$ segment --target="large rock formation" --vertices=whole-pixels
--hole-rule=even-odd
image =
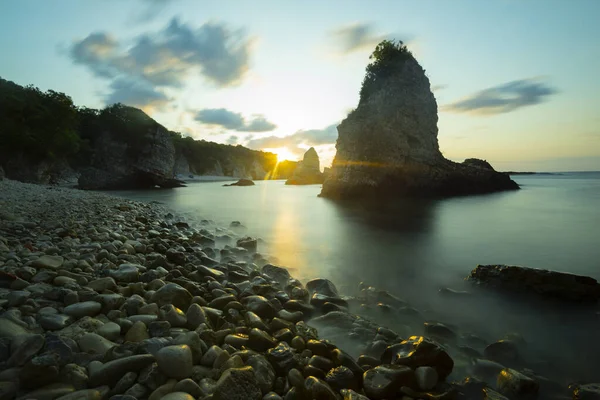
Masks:
[[[401,56],[386,64],[385,74],[379,76],[367,75],[368,87],[363,86],[359,105],[338,127],[337,152],[330,172],[324,183],[321,196],[334,198],[377,197],[395,195],[427,195],[440,196],[461,195],[518,189],[518,185],[506,175],[495,171],[488,163],[472,159],[461,164],[445,159],[439,150],[437,124],[438,120],[436,99],[431,91],[429,80],[423,69],[411,54],[406,51]]]
[[[126,121],[134,117],[138,119],[137,132],[132,125],[120,126],[121,131],[104,131],[94,139],[94,150],[90,166],[82,170],[79,179],[79,188],[92,190],[115,189],[150,188],[156,186],[165,188],[170,187],[182,186],[182,182],[174,179],[175,149],[172,139],[167,130],[140,110],[123,106],[121,110],[121,117]],[[129,140],[123,140],[122,136],[129,137]]]
[[[320,161],[317,152],[312,146],[304,155],[303,160],[299,162],[292,176],[286,181],[286,185],[297,185],[320,184],[324,182],[324,176],[320,169]]]

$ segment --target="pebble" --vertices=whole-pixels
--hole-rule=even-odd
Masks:
[[[187,378],[191,376],[193,365],[192,352],[188,345],[176,345],[172,346],[168,346],[160,349],[156,355],[156,360],[161,371],[167,376],[172,378],[181,379]]]
[[[74,318],[81,318],[85,316],[89,316],[92,317],[98,314],[102,308],[101,304],[95,301],[86,301],[70,305],[64,308],[63,312],[67,315]]]

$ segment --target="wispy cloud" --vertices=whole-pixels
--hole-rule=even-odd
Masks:
[[[276,136],[271,136],[255,138],[249,138],[245,146],[256,149],[275,148],[285,147],[294,154],[299,155],[303,154],[306,147],[326,145],[332,145],[337,141],[337,123],[321,129],[300,130],[291,135],[282,137]]]
[[[559,92],[539,79],[523,79],[513,81],[500,85],[482,90],[455,102],[442,107],[442,110],[451,112],[462,113],[470,113],[480,115],[493,115],[510,112],[528,106],[539,104],[545,101],[551,96]]]
[[[158,16],[172,3],[178,2],[180,0],[140,0],[141,6],[134,16],[134,19],[140,22],[146,22],[150,21],[154,19]]]
[[[204,109],[197,112],[194,119],[197,121],[207,125],[218,126],[229,130],[233,130],[243,132],[266,132],[274,130],[277,126],[277,125],[267,120],[265,116],[261,115],[255,115],[252,119],[248,121],[243,117],[241,113],[237,113],[223,108],[217,109]]]
[[[183,23],[174,17],[165,28],[156,32],[149,32],[133,39],[133,46],[127,47],[111,35],[104,32],[94,32],[83,39],[73,43],[69,50],[70,57],[74,63],[85,66],[95,75],[101,78],[112,80],[111,88],[138,87],[143,86],[147,88],[152,87],[155,92],[162,92],[166,88],[180,88],[189,76],[195,73],[200,75],[218,87],[226,87],[238,85],[243,81],[249,68],[249,64],[253,39],[240,30],[234,31],[221,23],[212,22],[206,23],[197,28]],[[116,94],[107,95],[107,99],[112,99]]]
[[[390,36],[386,34],[376,34],[372,24],[364,23],[359,23],[341,27],[331,32],[333,38],[340,47],[343,54],[347,54],[367,48],[372,49],[380,42]]]

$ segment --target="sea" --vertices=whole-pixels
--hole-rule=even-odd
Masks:
[[[287,267],[293,276],[303,281],[318,278],[329,278],[344,295],[357,295],[360,284],[374,286],[405,300],[422,314],[424,319],[443,323],[462,333],[473,333],[490,342],[515,333],[529,348],[528,356],[536,359],[543,370],[555,368],[566,381],[600,380],[600,308],[576,306],[519,297],[476,287],[465,279],[478,264],[508,264],[581,274],[600,280],[600,172],[566,172],[512,176],[522,190],[483,195],[434,200],[408,199],[379,204],[369,208],[353,204],[340,204],[319,196],[321,185],[287,186],[284,181],[257,181],[254,187],[224,187],[222,182],[193,182],[186,187],[169,190],[117,191],[116,195],[139,201],[159,201],[191,221],[207,221],[224,227],[237,220],[245,227],[247,235],[260,238],[259,251],[275,264]],[[367,317],[393,329],[406,329],[406,325],[383,313],[357,309]],[[445,288],[469,293],[452,296],[441,292]],[[422,327],[408,327],[418,332]]]

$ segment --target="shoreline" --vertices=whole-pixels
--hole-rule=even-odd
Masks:
[[[320,278],[304,284],[291,277],[286,269],[274,266],[256,252],[256,239],[245,239],[235,229],[201,224],[183,219],[161,204],[137,202],[102,193],[0,180],[0,235],[1,307],[0,338],[10,344],[10,354],[0,361],[0,381],[20,381],[6,388],[16,395],[41,396],[55,389],[63,395],[95,390],[104,398],[125,393],[138,398],[160,398],[170,393],[185,392],[197,398],[225,399],[242,392],[253,394],[247,398],[278,398],[309,393],[333,399],[341,395],[345,399],[411,397],[471,398],[465,393],[484,389],[469,382],[452,384],[445,378],[468,360],[478,360],[481,374],[498,375],[505,367],[497,362],[517,350],[507,345],[497,345],[485,354],[497,361],[485,360],[476,345],[464,351],[474,351],[473,357],[450,357],[445,349],[457,344],[454,330],[440,323],[426,323],[425,330],[438,344],[413,333],[398,334],[346,311],[359,300],[372,307],[386,306],[411,312],[409,305],[386,292],[365,286],[363,299],[343,297],[332,282]],[[559,392],[554,381],[540,388],[540,379],[509,373],[504,383],[493,388],[505,392],[516,382],[531,389],[532,381],[542,393],[550,387]],[[364,345],[364,355],[355,358],[339,348],[346,337]],[[338,337],[333,343],[317,340],[317,336]],[[407,354],[408,349],[421,353],[419,361]],[[384,379],[386,393],[380,392],[376,383]],[[47,382],[62,382],[59,389],[47,387]],[[568,388],[559,384],[565,396]]]

